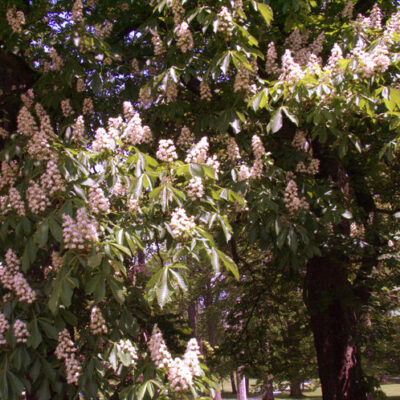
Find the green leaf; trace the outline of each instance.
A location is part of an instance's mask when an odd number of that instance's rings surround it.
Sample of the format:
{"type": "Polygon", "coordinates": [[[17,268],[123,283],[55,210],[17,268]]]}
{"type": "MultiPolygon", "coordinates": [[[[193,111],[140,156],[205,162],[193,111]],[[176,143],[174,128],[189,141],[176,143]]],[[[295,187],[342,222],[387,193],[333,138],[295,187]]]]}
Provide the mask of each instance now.
{"type": "Polygon", "coordinates": [[[199,177],[204,178],[204,171],[201,165],[199,164],[190,164],[189,166],[189,170],[192,176],[195,177],[199,177]]]}
{"type": "Polygon", "coordinates": [[[40,248],[44,246],[47,242],[48,240],[48,236],[49,224],[47,220],[40,225],[34,236],[35,241],[39,247],[40,248]]]}
{"type": "Polygon", "coordinates": [[[263,3],[257,2],[258,9],[269,27],[270,23],[271,24],[273,17],[273,12],[270,6],[268,5],[263,3]]]}
{"type": "Polygon", "coordinates": [[[61,243],[63,240],[63,233],[60,225],[55,218],[51,218],[49,221],[50,231],[52,235],[57,241],[61,243]]]}
{"type": "Polygon", "coordinates": [[[271,120],[270,121],[267,126],[267,131],[274,133],[278,132],[282,127],[282,109],[280,108],[278,108],[272,116],[271,120]]]}
{"type": "Polygon", "coordinates": [[[39,329],[37,319],[34,319],[29,325],[29,329],[30,335],[29,342],[34,349],[36,349],[42,341],[42,336],[39,329]]]}
{"type": "Polygon", "coordinates": [[[219,250],[217,250],[218,254],[220,258],[223,262],[227,270],[229,270],[234,276],[238,281],[239,279],[239,273],[237,265],[234,262],[231,258],[221,251],[219,250]]]}
{"type": "Polygon", "coordinates": [[[215,272],[216,273],[220,272],[219,257],[219,255],[217,251],[214,247],[212,247],[209,253],[210,260],[215,272]]]}
{"type": "Polygon", "coordinates": [[[168,267],[164,267],[162,275],[161,275],[159,283],[156,288],[156,294],[158,303],[161,308],[165,307],[164,306],[167,302],[170,296],[170,292],[168,282],[168,267]]]}

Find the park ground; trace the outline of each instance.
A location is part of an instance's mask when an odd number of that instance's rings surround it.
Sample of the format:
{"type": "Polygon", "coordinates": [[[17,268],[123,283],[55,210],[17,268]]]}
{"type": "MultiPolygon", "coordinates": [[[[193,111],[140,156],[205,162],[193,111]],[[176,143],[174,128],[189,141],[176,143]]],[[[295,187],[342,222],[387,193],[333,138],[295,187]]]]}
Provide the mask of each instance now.
{"type": "MultiPolygon", "coordinates": [[[[383,391],[386,395],[387,399],[394,400],[400,400],[400,383],[392,384],[382,384],[381,387],[383,391]]],[[[314,390],[310,391],[304,390],[303,394],[306,396],[301,399],[303,400],[309,399],[318,400],[322,400],[322,396],[320,386],[314,390]]],[[[237,397],[230,392],[230,383],[228,387],[228,382],[223,382],[223,398],[235,400],[237,397]]],[[[290,397],[288,392],[283,392],[280,394],[276,394],[275,397],[277,399],[286,399],[297,400],[290,397]]],[[[247,399],[252,400],[261,399],[260,395],[250,393],[247,399]]]]}

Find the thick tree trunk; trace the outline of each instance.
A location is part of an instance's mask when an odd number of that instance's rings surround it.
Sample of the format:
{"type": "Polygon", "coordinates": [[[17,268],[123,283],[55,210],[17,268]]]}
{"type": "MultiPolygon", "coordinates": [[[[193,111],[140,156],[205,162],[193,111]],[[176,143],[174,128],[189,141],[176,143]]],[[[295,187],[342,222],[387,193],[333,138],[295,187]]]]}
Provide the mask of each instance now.
{"type": "Polygon", "coordinates": [[[366,400],[367,396],[362,384],[363,376],[360,359],[360,350],[356,343],[356,326],[358,317],[354,309],[355,299],[351,286],[347,279],[347,273],[341,262],[333,260],[333,257],[315,257],[307,264],[307,272],[304,287],[304,299],[311,316],[311,324],[313,332],[317,356],[319,372],[323,396],[323,400],[366,400]]]}
{"type": "Polygon", "coordinates": [[[294,380],[290,382],[290,396],[288,397],[295,398],[299,398],[304,397],[301,390],[301,382],[298,380],[294,380]]]}
{"type": "Polygon", "coordinates": [[[270,376],[264,386],[264,390],[262,396],[262,400],[274,400],[273,385],[273,378],[270,376]]]}
{"type": "Polygon", "coordinates": [[[243,372],[243,367],[238,367],[237,371],[236,371],[237,391],[237,400],[247,400],[246,385],[246,379],[242,372],[243,372]]]}
{"type": "Polygon", "coordinates": [[[231,386],[232,388],[232,393],[236,395],[237,393],[236,385],[235,382],[234,375],[232,372],[230,375],[231,386]]]}

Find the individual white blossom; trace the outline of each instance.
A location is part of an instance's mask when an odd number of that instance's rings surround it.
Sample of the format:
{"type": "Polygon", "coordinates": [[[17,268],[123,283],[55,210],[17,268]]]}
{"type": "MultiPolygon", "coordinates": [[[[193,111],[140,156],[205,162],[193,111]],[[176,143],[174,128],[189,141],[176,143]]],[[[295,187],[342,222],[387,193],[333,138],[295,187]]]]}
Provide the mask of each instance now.
{"type": "Polygon", "coordinates": [[[189,182],[187,189],[188,195],[193,201],[197,199],[201,199],[204,195],[204,185],[202,179],[199,177],[193,177],[189,182]]]}
{"type": "Polygon", "coordinates": [[[89,191],[89,207],[91,211],[95,214],[102,213],[108,213],[110,210],[110,205],[109,201],[105,196],[103,190],[102,190],[97,182],[95,182],[90,186],[89,191]]]}
{"type": "Polygon", "coordinates": [[[75,222],[69,215],[63,214],[62,217],[63,221],[62,225],[63,231],[63,238],[66,248],[71,249],[83,249],[87,247],[87,242],[94,242],[98,241],[98,222],[94,219],[90,219],[86,213],[85,209],[82,208],[77,210],[77,216],[75,222]]]}
{"type": "Polygon", "coordinates": [[[177,159],[178,157],[177,155],[175,146],[172,139],[160,139],[158,149],[156,153],[156,156],[159,160],[167,162],[172,162],[172,161],[177,159]]]}
{"type": "Polygon", "coordinates": [[[14,335],[16,339],[17,343],[26,343],[28,338],[30,337],[30,333],[28,332],[26,323],[18,319],[14,321],[13,327],[14,335]]]}
{"type": "Polygon", "coordinates": [[[107,334],[108,330],[103,316],[100,309],[96,306],[94,306],[91,311],[90,318],[90,328],[93,335],[96,335],[107,334]]]}
{"type": "Polygon", "coordinates": [[[188,217],[185,210],[182,208],[176,208],[173,214],[172,212],[170,225],[171,229],[171,233],[174,238],[186,238],[190,232],[194,229],[195,225],[193,217],[188,217]]]}

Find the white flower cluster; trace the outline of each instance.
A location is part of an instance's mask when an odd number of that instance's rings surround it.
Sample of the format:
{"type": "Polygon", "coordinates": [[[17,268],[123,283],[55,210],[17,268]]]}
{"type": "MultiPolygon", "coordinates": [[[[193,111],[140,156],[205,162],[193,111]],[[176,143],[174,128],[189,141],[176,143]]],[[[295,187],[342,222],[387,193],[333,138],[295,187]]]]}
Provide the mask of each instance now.
{"type": "Polygon", "coordinates": [[[6,215],[10,209],[9,200],[7,195],[3,196],[0,196],[0,215],[6,215]]]}
{"type": "Polygon", "coordinates": [[[90,318],[90,326],[91,332],[95,335],[107,334],[108,330],[103,316],[100,309],[96,306],[94,306],[91,311],[90,318]]]}
{"type": "Polygon", "coordinates": [[[377,3],[375,3],[371,11],[369,19],[370,19],[370,27],[373,29],[382,29],[382,16],[383,16],[382,12],[377,3]]]}
{"type": "Polygon", "coordinates": [[[384,34],[383,34],[385,42],[389,44],[393,44],[393,35],[397,33],[397,34],[400,33],[400,10],[393,14],[392,16],[387,22],[385,28],[384,34]]]}
{"type": "Polygon", "coordinates": [[[18,164],[16,160],[14,160],[9,163],[5,162],[7,161],[2,161],[1,165],[0,184],[0,189],[8,185],[9,186],[13,186],[15,183],[17,178],[18,170],[18,164]]]}
{"type": "Polygon", "coordinates": [[[38,130],[38,128],[33,116],[25,106],[23,106],[19,112],[18,116],[17,117],[17,130],[25,136],[29,137],[34,135],[38,130]]]}
{"type": "Polygon", "coordinates": [[[132,342],[128,339],[120,339],[118,343],[118,348],[119,346],[120,350],[128,354],[131,360],[131,367],[133,368],[135,367],[138,356],[136,348],[133,346],[132,342]]]}
{"type": "Polygon", "coordinates": [[[193,377],[201,375],[201,370],[198,358],[200,354],[199,347],[196,340],[194,338],[189,341],[183,359],[178,357],[172,359],[161,333],[156,324],[155,326],[148,344],[151,357],[157,368],[167,368],[168,380],[173,390],[178,391],[183,391],[188,390],[193,381],[193,377]]]}
{"type": "Polygon", "coordinates": [[[23,201],[19,192],[15,187],[11,187],[9,190],[8,199],[10,203],[13,210],[20,216],[25,216],[25,206],[23,201]]]}
{"type": "Polygon", "coordinates": [[[34,159],[42,161],[48,160],[54,157],[54,154],[51,150],[49,141],[50,137],[47,135],[46,130],[41,128],[40,131],[34,133],[34,134],[30,139],[27,144],[27,151],[34,159]]]}
{"type": "Polygon", "coordinates": [[[113,186],[111,191],[113,196],[120,197],[126,195],[127,187],[127,186],[123,184],[119,179],[113,186]]]}
{"type": "Polygon", "coordinates": [[[193,201],[197,199],[201,199],[204,195],[204,185],[202,179],[199,177],[193,177],[189,182],[187,189],[188,195],[193,201]]]}
{"type": "Polygon", "coordinates": [[[177,140],[177,145],[181,147],[189,147],[193,143],[194,137],[194,136],[188,127],[186,125],[182,127],[180,134],[177,140]]]}
{"type": "Polygon", "coordinates": [[[137,59],[135,58],[134,57],[131,61],[131,71],[133,75],[139,75],[140,73],[139,63],[137,59]]]}
{"type": "Polygon", "coordinates": [[[158,149],[156,153],[156,156],[159,160],[167,162],[172,162],[172,161],[177,159],[178,158],[173,140],[171,139],[160,139],[158,149]]]}
{"type": "Polygon", "coordinates": [[[91,98],[85,98],[83,102],[82,113],[85,115],[93,114],[94,112],[94,108],[93,103],[91,98]]]}
{"type": "Polygon", "coordinates": [[[75,142],[82,142],[84,138],[85,130],[85,121],[82,114],[75,120],[75,124],[72,130],[72,140],[75,142]]]}
{"type": "Polygon", "coordinates": [[[296,182],[294,180],[290,180],[285,190],[284,197],[284,201],[289,214],[295,215],[301,210],[309,210],[309,205],[305,199],[306,198],[298,198],[298,190],[296,182]]]}
{"type": "Polygon", "coordinates": [[[64,262],[64,257],[59,254],[61,253],[54,251],[53,251],[51,255],[52,265],[52,269],[56,272],[60,271],[62,269],[64,262]]]}
{"type": "Polygon", "coordinates": [[[277,61],[277,54],[274,42],[270,42],[268,46],[268,48],[266,58],[265,69],[268,74],[272,74],[280,72],[279,71],[279,67],[277,61]]]}
{"type": "Polygon", "coordinates": [[[131,102],[127,101],[124,101],[123,104],[123,114],[126,121],[128,121],[133,117],[135,112],[131,102]]]}
{"type": "Polygon", "coordinates": [[[6,15],[7,21],[11,28],[14,33],[21,33],[22,31],[22,27],[25,23],[25,16],[23,12],[19,10],[17,11],[15,7],[8,9],[6,15]]]}
{"type": "Polygon", "coordinates": [[[29,89],[26,93],[22,93],[20,97],[21,97],[21,101],[23,102],[24,106],[28,108],[28,109],[32,107],[33,104],[34,94],[33,90],[29,89]]]}
{"type": "Polygon", "coordinates": [[[348,19],[351,20],[353,16],[353,12],[354,4],[352,0],[349,0],[345,5],[344,9],[342,10],[342,14],[341,14],[344,19],[348,19]]]}
{"type": "Polygon", "coordinates": [[[176,34],[178,38],[177,45],[181,50],[185,54],[188,50],[192,50],[194,45],[193,37],[188,24],[187,22],[183,22],[177,26],[176,29],[176,34]]]}
{"type": "Polygon", "coordinates": [[[0,281],[3,286],[7,289],[14,292],[21,302],[25,301],[30,305],[36,298],[36,294],[31,288],[23,275],[20,270],[21,261],[17,257],[15,253],[9,248],[5,256],[5,265],[0,264],[0,281]]]}
{"type": "Polygon", "coordinates": [[[142,143],[146,143],[151,142],[152,138],[152,133],[150,128],[146,125],[142,125],[142,121],[138,113],[133,111],[133,116],[129,119],[123,132],[122,138],[124,139],[126,143],[134,145],[134,146],[142,143]]]}
{"type": "Polygon", "coordinates": [[[151,94],[151,89],[148,85],[148,87],[142,88],[140,89],[139,94],[138,102],[142,108],[150,106],[153,101],[151,94]]]}
{"type": "Polygon", "coordinates": [[[296,131],[295,135],[291,143],[291,145],[299,151],[302,151],[307,152],[309,148],[309,144],[303,131],[296,131]]]}
{"type": "Polygon", "coordinates": [[[140,209],[140,207],[139,200],[131,196],[127,200],[127,207],[130,212],[134,214],[138,212],[140,209]]]}
{"type": "Polygon", "coordinates": [[[110,205],[109,201],[105,196],[103,190],[102,190],[97,182],[94,182],[89,189],[89,207],[91,211],[95,214],[102,213],[100,212],[107,213],[110,211],[110,205]]]}
{"type": "Polygon", "coordinates": [[[77,80],[76,87],[77,92],[80,93],[85,91],[85,87],[84,80],[82,78],[78,78],[77,80]]]}
{"type": "Polygon", "coordinates": [[[166,97],[165,100],[166,104],[168,104],[175,101],[178,95],[178,89],[176,84],[173,80],[169,79],[166,85],[165,93],[166,97]]]}
{"type": "Polygon", "coordinates": [[[244,164],[240,166],[238,174],[238,181],[245,181],[250,178],[251,174],[251,172],[248,166],[244,164]]]}
{"type": "Polygon", "coordinates": [[[30,333],[27,329],[27,327],[26,323],[18,319],[14,322],[13,327],[14,335],[16,339],[17,343],[26,343],[28,338],[30,337],[30,333]]]}
{"type": "Polygon", "coordinates": [[[258,159],[262,158],[265,153],[266,152],[263,144],[259,136],[257,135],[253,135],[252,140],[252,147],[253,153],[256,159],[258,159]]]}
{"type": "Polygon", "coordinates": [[[58,333],[58,344],[56,348],[55,353],[56,357],[60,360],[64,359],[67,376],[67,381],[69,384],[73,384],[77,385],[79,378],[81,374],[81,367],[78,362],[76,358],[76,348],[67,329],[65,329],[58,333]]]}
{"type": "Polygon", "coordinates": [[[227,147],[227,156],[230,161],[234,163],[237,160],[241,158],[239,146],[237,144],[234,138],[233,137],[229,137],[227,147]]]}
{"type": "Polygon", "coordinates": [[[195,226],[194,217],[188,217],[185,210],[182,208],[176,208],[174,212],[172,213],[171,218],[170,226],[172,231],[171,233],[174,238],[186,238],[190,232],[195,226]]]}
{"type": "Polygon", "coordinates": [[[54,195],[57,192],[66,192],[65,182],[61,175],[57,165],[53,160],[47,161],[46,171],[41,175],[40,182],[43,189],[47,191],[50,196],[54,195]]]}
{"type": "Polygon", "coordinates": [[[365,228],[363,224],[359,225],[355,222],[352,222],[350,226],[350,237],[360,240],[364,240],[365,238],[365,228]]]}
{"type": "Polygon", "coordinates": [[[103,26],[100,24],[95,24],[94,27],[94,35],[101,40],[109,36],[113,28],[113,23],[109,21],[106,21],[105,25],[103,26]]]}
{"type": "Polygon", "coordinates": [[[79,23],[83,22],[83,7],[82,0],[75,0],[75,1],[72,8],[72,19],[73,19],[75,23],[79,23]]]}
{"type": "Polygon", "coordinates": [[[324,69],[329,70],[335,73],[337,73],[339,69],[339,64],[338,66],[339,61],[343,59],[343,53],[341,47],[336,43],[335,43],[331,50],[331,54],[329,58],[327,64],[324,69]]]}
{"type": "Polygon", "coordinates": [[[174,20],[174,24],[176,27],[180,23],[185,12],[185,11],[181,4],[181,0],[173,0],[171,6],[172,11],[174,20]]]}
{"type": "Polygon", "coordinates": [[[7,138],[9,134],[7,130],[5,128],[1,127],[0,128],[0,138],[5,139],[7,138]]]}
{"type": "Polygon", "coordinates": [[[369,77],[373,76],[375,71],[384,72],[388,69],[390,65],[390,61],[389,52],[387,45],[383,42],[378,43],[371,52],[366,51],[362,48],[364,44],[360,41],[360,46],[356,46],[352,51],[353,57],[359,61],[356,71],[363,74],[364,76],[369,77]]]}
{"type": "Polygon", "coordinates": [[[204,81],[204,78],[200,83],[200,96],[201,100],[204,100],[208,102],[212,100],[212,94],[210,86],[204,81]]]}
{"type": "Polygon", "coordinates": [[[113,149],[115,142],[113,137],[103,128],[101,127],[96,130],[95,137],[95,139],[92,144],[92,147],[93,151],[102,153],[103,152],[113,149]]]}
{"type": "Polygon", "coordinates": [[[252,179],[259,179],[262,177],[264,166],[262,159],[256,159],[250,171],[250,175],[252,179]]]}
{"type": "Polygon", "coordinates": [[[191,148],[186,157],[185,160],[186,163],[206,163],[208,155],[209,147],[208,136],[203,136],[200,141],[191,148]]]}
{"type": "Polygon", "coordinates": [[[51,69],[55,70],[56,71],[60,71],[62,68],[64,64],[64,63],[62,59],[58,54],[55,48],[51,47],[49,51],[50,56],[52,61],[51,69]]]}
{"type": "Polygon", "coordinates": [[[157,32],[152,34],[152,38],[151,40],[154,47],[154,53],[156,56],[164,54],[166,50],[160,37],[157,32]]]}
{"type": "Polygon", "coordinates": [[[90,220],[85,210],[82,208],[77,210],[77,216],[75,221],[68,215],[62,214],[63,221],[62,225],[63,231],[63,238],[66,248],[71,249],[83,249],[87,247],[87,242],[94,242],[98,241],[98,222],[94,219],[90,220]]]}
{"type": "Polygon", "coordinates": [[[220,163],[218,160],[216,155],[212,155],[212,156],[207,158],[206,165],[214,169],[216,175],[218,176],[220,171],[220,163]]]}
{"type": "Polygon", "coordinates": [[[251,87],[250,82],[251,71],[245,67],[243,65],[237,72],[234,82],[234,92],[238,92],[242,91],[247,92],[251,91],[251,87]]]}
{"type": "Polygon", "coordinates": [[[315,159],[313,158],[310,163],[308,167],[305,165],[303,161],[301,161],[297,164],[296,168],[296,172],[302,173],[310,175],[316,175],[319,171],[320,160],[319,159],[315,159]]]}
{"type": "Polygon", "coordinates": [[[222,33],[224,36],[228,38],[232,36],[234,26],[233,23],[232,16],[227,7],[226,6],[222,6],[221,10],[218,14],[218,31],[222,33]]]}
{"type": "Polygon", "coordinates": [[[279,75],[279,80],[288,82],[290,84],[295,84],[305,76],[305,74],[300,65],[294,61],[290,50],[287,49],[284,54],[282,58],[282,72],[280,76],[279,75]]]}
{"type": "Polygon", "coordinates": [[[162,334],[157,325],[154,325],[151,336],[148,343],[151,358],[157,368],[161,369],[165,368],[169,368],[172,362],[172,358],[170,353],[164,340],[162,334]]]}
{"type": "Polygon", "coordinates": [[[9,328],[9,324],[4,314],[0,312],[0,345],[6,344],[6,340],[4,336],[6,332],[7,332],[9,328]]]}
{"type": "Polygon", "coordinates": [[[68,117],[74,114],[74,112],[72,108],[70,103],[70,99],[65,99],[60,102],[62,112],[65,117],[68,117]]]}
{"type": "Polygon", "coordinates": [[[46,192],[43,186],[39,186],[36,182],[30,180],[26,193],[26,197],[30,211],[34,214],[38,214],[40,212],[44,212],[47,207],[51,204],[49,200],[46,192]]]}

